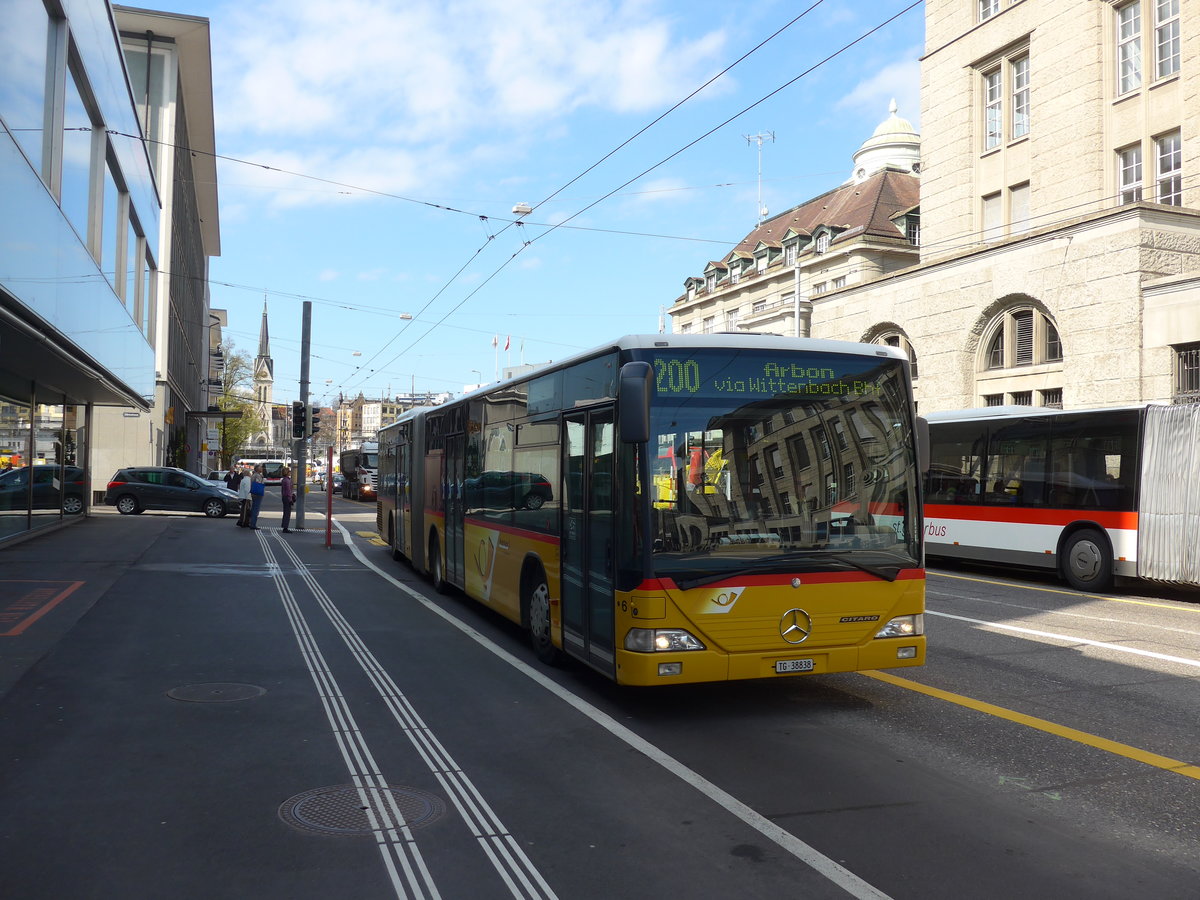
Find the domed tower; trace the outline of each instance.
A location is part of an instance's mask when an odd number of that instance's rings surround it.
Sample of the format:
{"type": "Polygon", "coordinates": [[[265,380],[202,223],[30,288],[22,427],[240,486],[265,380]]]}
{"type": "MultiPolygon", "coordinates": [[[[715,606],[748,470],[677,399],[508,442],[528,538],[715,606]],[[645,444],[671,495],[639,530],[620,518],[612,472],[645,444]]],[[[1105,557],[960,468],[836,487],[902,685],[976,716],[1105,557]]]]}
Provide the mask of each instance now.
{"type": "Polygon", "coordinates": [[[878,172],[887,169],[919,175],[921,168],[920,157],[921,141],[911,122],[898,116],[896,100],[892,99],[889,108],[889,117],[877,126],[873,134],[853,155],[854,169],[850,182],[859,183],[878,172]]]}

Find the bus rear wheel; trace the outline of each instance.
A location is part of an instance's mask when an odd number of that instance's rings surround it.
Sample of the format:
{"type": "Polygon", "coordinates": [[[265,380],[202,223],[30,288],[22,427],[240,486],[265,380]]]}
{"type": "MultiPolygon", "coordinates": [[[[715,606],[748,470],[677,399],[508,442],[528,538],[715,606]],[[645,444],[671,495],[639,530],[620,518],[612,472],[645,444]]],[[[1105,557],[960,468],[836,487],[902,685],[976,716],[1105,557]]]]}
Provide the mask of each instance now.
{"type": "Polygon", "coordinates": [[[1060,560],[1060,568],[1065,579],[1074,588],[1081,591],[1105,591],[1112,587],[1113,579],[1113,558],[1105,535],[1096,529],[1083,529],[1072,534],[1065,542],[1060,560]]]}
{"type": "Polygon", "coordinates": [[[553,643],[551,635],[551,611],[550,594],[545,574],[539,569],[526,579],[525,594],[524,600],[530,633],[531,644],[538,659],[547,665],[558,665],[562,659],[562,653],[553,643]]]}
{"type": "Polygon", "coordinates": [[[439,595],[448,593],[449,586],[445,578],[444,565],[437,536],[431,536],[429,544],[429,558],[430,576],[433,588],[439,595]]]}

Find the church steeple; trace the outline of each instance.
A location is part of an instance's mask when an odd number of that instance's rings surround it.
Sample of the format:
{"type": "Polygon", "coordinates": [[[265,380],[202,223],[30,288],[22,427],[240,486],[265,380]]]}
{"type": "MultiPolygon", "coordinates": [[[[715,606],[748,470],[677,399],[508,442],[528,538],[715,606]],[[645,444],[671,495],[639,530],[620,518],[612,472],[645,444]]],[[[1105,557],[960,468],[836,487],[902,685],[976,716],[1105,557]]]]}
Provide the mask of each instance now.
{"type": "Polygon", "coordinates": [[[277,445],[273,433],[273,360],[270,355],[268,323],[267,302],[265,297],[260,334],[259,349],[253,370],[253,379],[257,411],[261,424],[260,432],[252,441],[256,446],[269,448],[277,445]]]}
{"type": "Polygon", "coordinates": [[[264,298],[264,305],[260,333],[258,356],[261,358],[270,358],[269,342],[267,301],[264,298]]]}
{"type": "Polygon", "coordinates": [[[264,297],[264,305],[261,324],[258,354],[255,365],[256,380],[266,380],[273,381],[273,361],[270,354],[267,301],[264,297]]]}

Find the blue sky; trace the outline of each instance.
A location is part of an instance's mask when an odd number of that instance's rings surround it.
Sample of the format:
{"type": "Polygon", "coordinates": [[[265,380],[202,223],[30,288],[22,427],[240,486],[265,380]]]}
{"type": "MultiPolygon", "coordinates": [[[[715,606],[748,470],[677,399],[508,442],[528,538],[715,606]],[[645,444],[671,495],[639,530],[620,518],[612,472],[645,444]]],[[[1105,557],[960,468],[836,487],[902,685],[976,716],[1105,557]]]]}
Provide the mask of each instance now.
{"type": "Polygon", "coordinates": [[[376,397],[423,390],[460,392],[466,384],[494,379],[498,366],[556,360],[623,334],[657,332],[660,312],[682,293],[684,280],[722,256],[756,224],[759,149],[746,136],[774,132],[762,149],[762,201],[772,213],[781,212],[848,179],[852,154],[886,116],[890,98],[917,127],[924,8],[921,4],[807,75],[823,59],[908,7],[913,0],[825,0],[759,49],[754,49],[815,1],[742,3],[686,0],[163,0],[151,7],[210,18],[217,150],[223,156],[218,169],[222,255],[211,262],[212,306],[230,310],[228,336],[239,350],[255,354],[264,296],[268,302],[277,403],[298,398],[302,300],[313,300],[312,399],[328,406],[340,393],[376,397]],[[749,52],[749,56],[606,160],[606,155],[749,52]],[[521,226],[511,224],[517,202],[535,207],[521,226]]]}

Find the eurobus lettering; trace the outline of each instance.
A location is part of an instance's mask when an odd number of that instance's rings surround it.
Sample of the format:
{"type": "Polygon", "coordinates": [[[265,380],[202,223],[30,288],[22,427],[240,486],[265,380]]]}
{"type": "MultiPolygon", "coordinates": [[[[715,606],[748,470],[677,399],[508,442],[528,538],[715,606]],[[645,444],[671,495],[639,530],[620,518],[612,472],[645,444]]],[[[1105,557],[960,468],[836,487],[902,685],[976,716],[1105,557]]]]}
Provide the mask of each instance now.
{"type": "Polygon", "coordinates": [[[439,407],[411,410],[379,433],[378,526],[396,559],[405,559],[441,591],[453,587],[526,628],[538,657],[548,662],[572,656],[622,684],[643,685],[759,678],[920,665],[925,661],[923,525],[919,495],[919,434],[905,357],[887,347],[761,335],[633,335],[515,380],[496,384],[439,407]],[[794,390],[793,384],[829,386],[829,390],[794,390]]]}
{"type": "Polygon", "coordinates": [[[1148,406],[1067,411],[1008,406],[930,414],[931,462],[925,487],[926,543],[928,555],[1055,569],[1071,586],[1084,591],[1107,591],[1117,575],[1183,585],[1200,585],[1200,405],[1148,406]]]}

